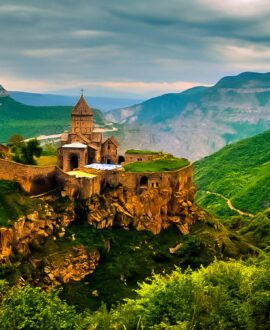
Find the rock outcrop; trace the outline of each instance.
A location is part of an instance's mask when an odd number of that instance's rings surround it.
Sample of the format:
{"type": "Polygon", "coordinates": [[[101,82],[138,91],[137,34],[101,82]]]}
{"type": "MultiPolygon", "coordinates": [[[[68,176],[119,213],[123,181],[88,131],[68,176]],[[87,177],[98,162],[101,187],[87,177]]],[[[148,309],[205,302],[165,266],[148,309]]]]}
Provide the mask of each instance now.
{"type": "Polygon", "coordinates": [[[45,204],[43,212],[35,212],[26,216],[22,216],[15,222],[11,228],[0,228],[0,264],[9,262],[9,257],[13,251],[22,254],[27,254],[29,251],[29,243],[34,242],[41,243],[55,231],[63,233],[68,224],[75,219],[75,213],[72,206],[66,208],[65,212],[58,214],[54,210],[49,204],[45,204]]]}
{"type": "Polygon", "coordinates": [[[139,195],[129,190],[125,191],[120,187],[101,196],[94,195],[88,203],[88,223],[98,228],[103,228],[117,225],[125,227],[131,224],[138,230],[149,230],[156,234],[173,224],[177,226],[181,233],[185,234],[189,234],[189,228],[195,221],[203,218],[204,216],[194,202],[194,198],[196,190],[194,186],[192,188],[178,192],[173,192],[172,188],[164,189],[159,189],[145,190],[139,195]]]}
{"type": "Polygon", "coordinates": [[[41,260],[33,259],[32,258],[31,263],[34,269],[41,269],[41,276],[38,277],[38,280],[42,279],[41,285],[48,285],[58,283],[67,283],[71,280],[79,281],[89,274],[93,273],[97,266],[100,258],[100,255],[98,251],[87,252],[84,246],[77,246],[65,251],[56,251],[52,254],[47,256],[41,260]]]}

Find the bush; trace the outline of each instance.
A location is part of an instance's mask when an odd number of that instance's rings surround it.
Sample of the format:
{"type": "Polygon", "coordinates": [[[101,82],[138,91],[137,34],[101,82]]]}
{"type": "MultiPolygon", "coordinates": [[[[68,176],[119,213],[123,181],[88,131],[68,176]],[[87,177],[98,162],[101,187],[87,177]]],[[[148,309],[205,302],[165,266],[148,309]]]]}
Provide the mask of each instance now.
{"type": "Polygon", "coordinates": [[[6,296],[3,300],[0,312],[0,329],[77,329],[81,329],[80,315],[77,315],[74,307],[68,305],[58,297],[58,292],[54,290],[47,292],[43,292],[38,288],[33,288],[29,286],[21,288],[13,288],[6,296]]]}
{"type": "MultiPolygon", "coordinates": [[[[249,265],[242,262],[220,262],[216,261],[209,266],[193,272],[189,269],[183,273],[178,267],[171,275],[162,276],[156,275],[146,283],[142,283],[137,291],[137,299],[126,299],[126,304],[118,307],[110,312],[110,316],[106,315],[106,319],[110,321],[110,327],[131,329],[136,328],[149,328],[162,329],[166,328],[179,329],[263,329],[270,328],[270,321],[268,317],[268,313],[270,306],[270,283],[269,266],[269,257],[262,262],[255,264],[252,260],[249,265]]],[[[104,320],[100,311],[93,314],[92,318],[98,324],[104,320]]]]}

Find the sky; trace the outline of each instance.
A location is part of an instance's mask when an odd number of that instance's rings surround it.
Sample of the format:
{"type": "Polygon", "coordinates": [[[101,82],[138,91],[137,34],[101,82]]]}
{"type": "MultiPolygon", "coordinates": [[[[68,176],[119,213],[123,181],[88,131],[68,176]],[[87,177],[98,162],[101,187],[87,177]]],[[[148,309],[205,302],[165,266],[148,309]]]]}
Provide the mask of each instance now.
{"type": "Polygon", "coordinates": [[[270,0],[264,0],[45,0],[0,0],[0,83],[8,90],[14,90],[43,93],[48,92],[71,95],[79,94],[82,87],[86,96],[94,96],[147,98],[170,92],[178,92],[197,85],[213,85],[223,76],[239,74],[244,71],[270,72],[270,0]]]}

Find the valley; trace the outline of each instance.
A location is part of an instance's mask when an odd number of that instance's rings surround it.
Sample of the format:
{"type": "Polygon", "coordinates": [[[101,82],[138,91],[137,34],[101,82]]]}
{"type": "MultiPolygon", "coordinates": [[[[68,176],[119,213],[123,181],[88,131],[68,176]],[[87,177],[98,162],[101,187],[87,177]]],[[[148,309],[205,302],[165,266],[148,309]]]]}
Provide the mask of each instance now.
{"type": "MultiPolygon", "coordinates": [[[[254,328],[263,329],[269,324],[268,315],[270,220],[270,130],[233,143],[234,138],[227,136],[227,146],[191,164],[188,160],[160,152],[174,149],[172,134],[165,149],[162,129],[159,138],[163,141],[155,148],[156,138],[153,130],[138,121],[116,123],[105,118],[101,111],[93,109],[94,133],[103,133],[105,138],[112,134],[121,141],[122,150],[132,146],[124,155],[132,160],[123,164],[121,170],[105,171],[81,168],[80,176],[65,173],[58,167],[57,140],[61,137],[53,130],[63,131],[69,129],[69,119],[71,108],[62,106],[40,107],[29,106],[18,103],[2,90],[2,138],[5,142],[15,130],[26,138],[26,144],[37,134],[42,135],[43,151],[33,159],[37,165],[23,165],[10,160],[15,151],[2,153],[0,163],[0,329],[11,328],[11,324],[19,318],[27,330],[38,312],[44,325],[47,313],[51,315],[49,321],[55,328],[74,329],[134,329],[153,328],[162,329],[174,326],[181,329],[220,328],[254,328]],[[36,304],[34,316],[24,307],[29,305],[36,304]],[[50,312],[55,309],[60,316],[55,319],[50,312]]],[[[225,88],[231,88],[232,79],[224,79],[217,85],[225,88]]],[[[186,135],[189,151],[193,156],[192,140],[186,135]]],[[[245,74],[235,86],[239,89],[246,80],[245,74]]],[[[171,113],[162,119],[163,125],[173,118],[171,113]]],[[[196,88],[192,93],[206,93],[206,88],[196,88]]],[[[242,132],[243,136],[253,134],[258,128],[254,130],[242,132]]],[[[145,120],[155,120],[145,111],[145,120]]],[[[184,99],[185,107],[191,100],[189,96],[184,99]]]]}

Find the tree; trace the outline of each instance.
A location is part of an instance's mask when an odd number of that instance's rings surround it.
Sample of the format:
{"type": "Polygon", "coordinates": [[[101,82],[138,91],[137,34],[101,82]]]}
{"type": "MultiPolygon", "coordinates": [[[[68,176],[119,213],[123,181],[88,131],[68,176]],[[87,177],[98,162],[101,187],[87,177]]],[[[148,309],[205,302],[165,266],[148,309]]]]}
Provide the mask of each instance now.
{"type": "Polygon", "coordinates": [[[8,146],[12,148],[15,147],[20,147],[23,143],[24,145],[24,141],[23,136],[22,136],[18,134],[15,134],[11,136],[8,140],[8,146]]]}
{"type": "Polygon", "coordinates": [[[87,327],[83,325],[84,322],[80,320],[81,316],[77,314],[75,309],[73,306],[69,306],[66,302],[61,300],[58,295],[60,293],[54,289],[48,292],[42,292],[40,288],[33,288],[29,286],[19,288],[12,288],[10,292],[8,292],[3,300],[0,312],[0,329],[87,329],[87,327]]]}
{"type": "Polygon", "coordinates": [[[26,143],[24,142],[13,146],[13,151],[15,155],[12,158],[14,161],[25,164],[32,165],[36,164],[36,162],[34,158],[34,156],[39,158],[41,155],[42,151],[42,147],[40,147],[40,142],[35,138],[33,138],[26,143]]]}

